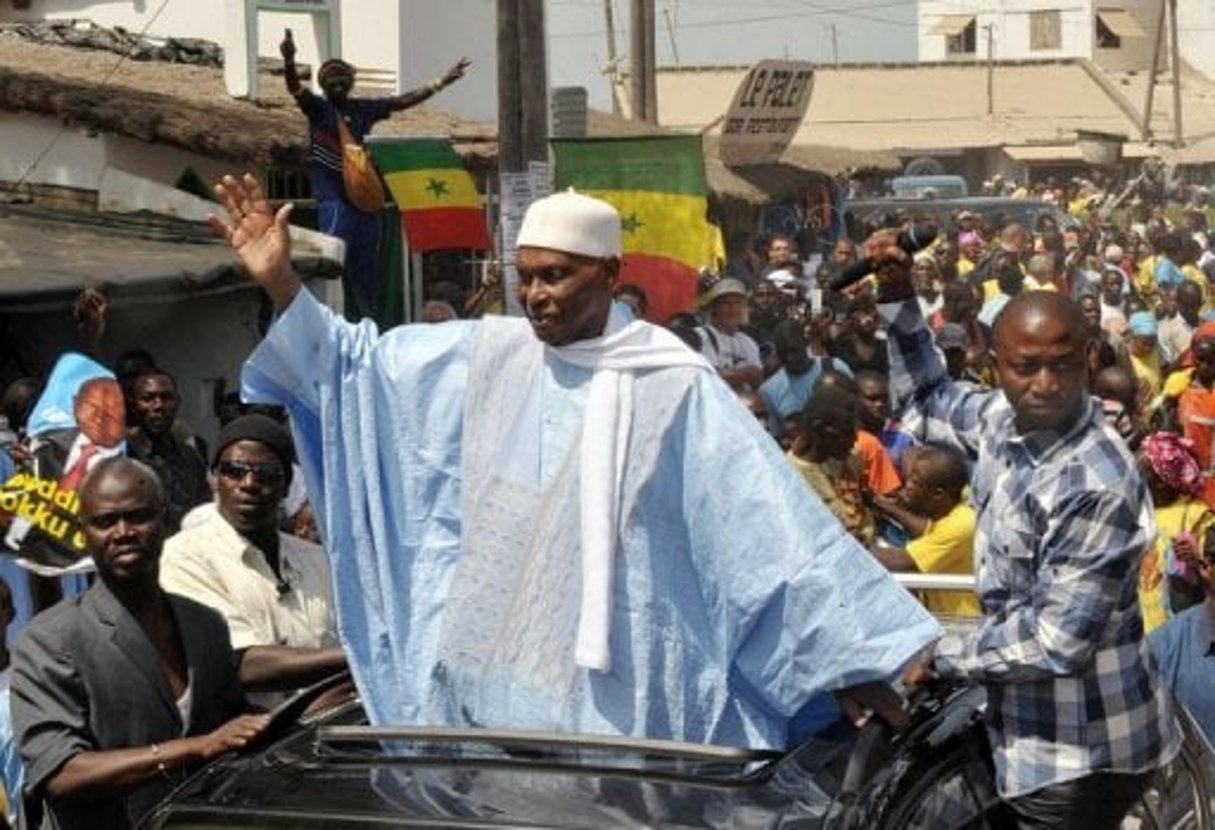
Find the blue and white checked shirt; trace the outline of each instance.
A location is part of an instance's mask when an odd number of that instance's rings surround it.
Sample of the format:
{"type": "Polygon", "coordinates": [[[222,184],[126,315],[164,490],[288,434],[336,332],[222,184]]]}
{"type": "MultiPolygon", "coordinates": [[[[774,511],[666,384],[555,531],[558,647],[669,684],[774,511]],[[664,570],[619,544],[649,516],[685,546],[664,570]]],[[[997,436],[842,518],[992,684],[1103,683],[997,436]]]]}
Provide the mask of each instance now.
{"type": "Polygon", "coordinates": [[[975,549],[984,619],[978,631],[944,637],[937,645],[935,667],[942,676],[985,685],[988,692],[987,718],[1000,794],[1009,798],[1099,771],[1141,772],[1171,760],[1181,741],[1170,698],[1160,682],[1144,635],[1137,597],[1137,576],[1142,555],[1150,548],[1156,533],[1151,502],[1126,447],[1105,423],[1100,407],[1091,404],[1067,433],[1015,433],[1012,408],[1001,391],[987,392],[950,381],[915,300],[881,306],[888,323],[891,389],[897,412],[911,407],[922,419],[922,439],[950,443],[976,460],[971,494],[978,516],[975,549]]]}

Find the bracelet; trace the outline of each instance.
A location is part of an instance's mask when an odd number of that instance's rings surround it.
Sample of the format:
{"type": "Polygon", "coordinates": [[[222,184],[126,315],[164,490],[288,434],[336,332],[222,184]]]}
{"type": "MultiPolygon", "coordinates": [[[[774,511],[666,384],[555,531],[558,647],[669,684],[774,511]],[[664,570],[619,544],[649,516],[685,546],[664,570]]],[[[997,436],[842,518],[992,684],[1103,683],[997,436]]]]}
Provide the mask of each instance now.
{"type": "Polygon", "coordinates": [[[428,85],[428,89],[433,93],[437,93],[443,89],[445,85],[443,78],[436,78],[428,85]]]}
{"type": "Polygon", "coordinates": [[[168,770],[163,758],[163,753],[159,744],[154,743],[150,745],[150,749],[157,762],[157,770],[160,775],[164,777],[168,777],[168,770]]]}

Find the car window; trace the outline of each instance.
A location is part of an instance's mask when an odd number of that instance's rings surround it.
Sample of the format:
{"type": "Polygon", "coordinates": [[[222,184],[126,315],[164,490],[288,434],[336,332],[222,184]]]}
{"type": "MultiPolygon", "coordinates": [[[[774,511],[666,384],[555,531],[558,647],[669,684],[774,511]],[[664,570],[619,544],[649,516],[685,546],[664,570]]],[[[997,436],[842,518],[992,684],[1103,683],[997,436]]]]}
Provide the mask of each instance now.
{"type": "Polygon", "coordinates": [[[906,199],[963,197],[969,195],[966,181],[963,177],[955,175],[930,175],[928,176],[906,176],[894,178],[891,182],[891,187],[896,198],[906,199]]]}

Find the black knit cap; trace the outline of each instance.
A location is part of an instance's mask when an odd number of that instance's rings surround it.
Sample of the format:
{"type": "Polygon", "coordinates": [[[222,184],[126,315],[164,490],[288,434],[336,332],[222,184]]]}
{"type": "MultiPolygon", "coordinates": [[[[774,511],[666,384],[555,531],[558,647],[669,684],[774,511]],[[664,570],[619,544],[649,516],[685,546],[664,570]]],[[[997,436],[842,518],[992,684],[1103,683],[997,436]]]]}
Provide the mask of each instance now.
{"type": "Polygon", "coordinates": [[[289,479],[295,455],[292,438],[288,430],[268,416],[254,413],[243,415],[229,422],[220,432],[212,458],[212,467],[216,466],[224,449],[234,443],[244,440],[256,441],[265,445],[279,457],[289,479]]]}

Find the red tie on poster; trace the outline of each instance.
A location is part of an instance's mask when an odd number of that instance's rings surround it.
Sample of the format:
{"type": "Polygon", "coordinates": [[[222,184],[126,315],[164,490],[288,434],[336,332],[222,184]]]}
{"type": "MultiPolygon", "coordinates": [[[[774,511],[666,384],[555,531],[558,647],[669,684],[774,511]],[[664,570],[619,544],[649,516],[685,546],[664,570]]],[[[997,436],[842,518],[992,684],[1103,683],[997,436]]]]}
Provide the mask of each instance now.
{"type": "Polygon", "coordinates": [[[88,469],[89,461],[101,450],[97,445],[90,443],[83,446],[75,462],[59,481],[60,490],[76,490],[88,469]]]}

